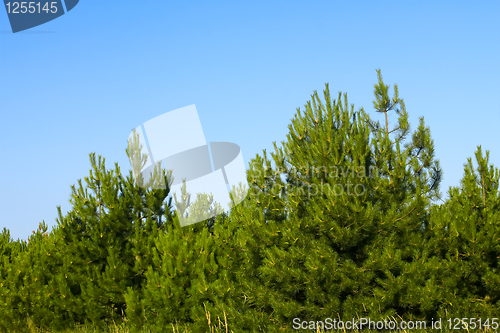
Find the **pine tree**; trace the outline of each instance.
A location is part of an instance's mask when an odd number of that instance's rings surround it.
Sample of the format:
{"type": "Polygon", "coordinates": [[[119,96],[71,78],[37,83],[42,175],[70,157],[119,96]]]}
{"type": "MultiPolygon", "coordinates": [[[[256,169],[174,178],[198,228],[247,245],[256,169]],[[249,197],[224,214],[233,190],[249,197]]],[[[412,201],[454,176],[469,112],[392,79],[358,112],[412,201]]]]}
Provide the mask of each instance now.
{"type": "Polygon", "coordinates": [[[127,303],[127,315],[132,326],[139,329],[145,326],[155,329],[170,327],[174,324],[189,324],[194,331],[201,331],[206,328],[206,316],[205,309],[216,302],[217,297],[212,282],[218,278],[219,270],[215,258],[216,250],[211,232],[217,221],[223,220],[226,215],[222,214],[209,220],[185,226],[181,226],[178,216],[174,216],[173,223],[166,225],[164,232],[160,233],[154,241],[152,265],[148,268],[145,274],[146,281],[140,293],[129,288],[126,295],[127,303]]]}
{"type": "Polygon", "coordinates": [[[394,109],[399,115],[398,124],[392,132],[372,121],[362,109],[356,112],[348,103],[345,95],[332,100],[327,84],[322,102],[316,91],[302,113],[299,108],[290,126],[286,141],[271,154],[272,162],[267,156],[254,158],[249,175],[252,192],[247,203],[234,207],[231,213],[232,222],[238,230],[246,277],[241,277],[239,284],[246,286],[247,306],[272,316],[270,325],[290,325],[292,318],[320,320],[335,314],[350,318],[361,315],[379,318],[411,312],[411,307],[402,300],[408,286],[404,272],[417,264],[415,260],[419,255],[431,200],[436,199],[441,173],[438,162],[434,159],[433,142],[421,118],[419,129],[411,134],[411,141],[403,147],[406,138],[410,133],[406,110],[395,86],[395,97],[390,98],[379,71],[379,82],[375,86],[376,110],[385,114],[394,109]]]}
{"type": "MultiPolygon", "coordinates": [[[[489,151],[484,157],[480,145],[475,154],[477,168],[475,169],[471,158],[464,167],[464,174],[459,187],[450,187],[448,192],[449,198],[443,205],[434,207],[432,214],[431,224],[433,235],[429,247],[434,251],[434,255],[440,259],[439,264],[447,269],[432,274],[429,278],[436,286],[445,291],[440,300],[433,306],[438,315],[443,317],[448,315],[482,318],[494,317],[500,313],[500,242],[500,226],[498,222],[500,219],[499,170],[489,163],[489,151]]],[[[426,296],[425,290],[422,296],[426,296]]]]}
{"type": "MultiPolygon", "coordinates": [[[[69,294],[59,305],[77,315],[79,321],[87,321],[99,326],[109,320],[119,321],[124,318],[126,310],[125,294],[129,288],[140,291],[145,280],[145,274],[152,261],[154,241],[160,230],[165,229],[165,223],[172,223],[171,201],[167,200],[169,186],[156,186],[159,184],[169,184],[168,175],[157,167],[147,182],[133,177],[132,170],[127,178],[122,177],[118,164],[114,170],[106,170],[104,158],[91,153],[90,158],[92,167],[89,176],[85,178],[86,186],[80,180],[78,188],[73,185],[71,198],[72,210],[64,217],[59,210],[57,234],[61,257],[65,259],[59,276],[60,284],[66,284],[69,294]]],[[[138,138],[136,135],[129,143],[127,153],[132,161],[144,163],[147,156],[141,155],[138,160],[135,154],[138,148],[138,138]]],[[[138,165],[132,164],[135,173],[138,165]]]]}
{"type": "MultiPolygon", "coordinates": [[[[64,310],[58,304],[58,299],[64,297],[64,293],[60,292],[60,287],[54,277],[60,267],[53,233],[48,234],[46,225],[43,221],[28,239],[28,242],[14,243],[21,246],[22,250],[11,256],[11,262],[5,262],[6,274],[3,278],[5,289],[0,292],[2,300],[2,316],[0,322],[5,329],[24,329],[29,322],[38,327],[48,327],[58,329],[69,326],[73,318],[67,317],[64,310]]],[[[16,245],[17,250],[21,249],[16,245]]]]}
{"type": "Polygon", "coordinates": [[[24,255],[27,250],[27,243],[19,240],[15,241],[11,240],[10,231],[4,228],[0,236],[0,310],[2,314],[0,317],[0,329],[3,331],[25,322],[25,315],[21,312],[24,308],[22,296],[19,293],[19,288],[22,288],[22,279],[24,275],[15,266],[18,262],[18,258],[24,255]]]}
{"type": "MultiPolygon", "coordinates": [[[[222,211],[222,207],[213,201],[213,197],[203,193],[192,198],[186,189],[185,179],[179,197],[175,195],[169,199],[169,208],[173,199],[175,203],[176,213],[169,215],[168,223],[162,224],[162,230],[153,237],[147,238],[150,242],[150,264],[143,271],[145,280],[140,289],[128,287],[125,296],[127,307],[126,314],[130,325],[135,329],[140,329],[145,326],[163,330],[175,323],[194,323],[205,328],[205,308],[204,303],[209,304],[214,298],[214,292],[207,286],[217,277],[217,266],[214,261],[212,233],[215,220],[224,216],[217,217],[222,211]]],[[[139,184],[143,184],[144,180],[141,172],[148,154],[141,154],[141,148],[136,137],[129,150],[133,152],[132,158],[134,169],[134,173],[139,184]]],[[[171,184],[171,169],[163,172],[168,176],[162,184],[157,175],[152,175],[147,179],[157,185],[151,187],[162,188],[164,184],[171,184]]]]}

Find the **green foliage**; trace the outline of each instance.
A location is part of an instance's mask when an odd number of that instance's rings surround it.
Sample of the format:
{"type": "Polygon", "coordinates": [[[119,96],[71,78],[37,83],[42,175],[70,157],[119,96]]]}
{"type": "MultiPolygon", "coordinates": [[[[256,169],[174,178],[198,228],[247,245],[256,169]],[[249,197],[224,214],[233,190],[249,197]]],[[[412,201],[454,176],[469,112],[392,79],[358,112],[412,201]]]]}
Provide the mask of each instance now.
{"type": "MultiPolygon", "coordinates": [[[[154,189],[146,190],[136,184],[131,173],[126,180],[122,177],[118,166],[113,170],[106,170],[104,160],[91,155],[92,169],[89,176],[85,178],[86,184],[85,189],[80,180],[78,189],[73,187],[72,200],[73,210],[64,217],[60,214],[57,237],[60,251],[65,259],[62,271],[73,296],[69,299],[77,298],[78,302],[71,311],[82,316],[81,321],[85,320],[97,324],[105,320],[119,321],[123,318],[126,308],[124,295],[128,288],[140,290],[145,279],[145,271],[151,266],[153,241],[160,229],[164,228],[164,214],[171,215],[170,207],[165,202],[169,189],[154,189]]],[[[172,216],[168,216],[167,222],[172,223],[172,216]]],[[[167,177],[164,172],[165,182],[167,177]]]]}
{"type": "Polygon", "coordinates": [[[217,271],[217,266],[214,260],[213,250],[213,241],[209,236],[208,229],[196,224],[191,226],[181,227],[177,222],[168,226],[165,233],[160,234],[155,240],[152,265],[148,269],[145,275],[147,281],[142,291],[143,296],[141,300],[129,287],[127,296],[131,304],[130,311],[136,312],[129,317],[135,317],[135,324],[139,327],[143,324],[152,324],[162,327],[168,326],[174,322],[192,322],[192,317],[204,317],[203,302],[210,298],[209,285],[217,271]],[[140,316],[137,312],[141,311],[140,316]]]}
{"type": "Polygon", "coordinates": [[[63,215],[60,208],[57,226],[49,233],[44,222],[27,241],[12,241],[6,228],[0,235],[0,331],[23,331],[28,325],[56,330],[70,329],[84,326],[116,328],[129,327],[131,331],[203,331],[266,332],[290,331],[294,318],[311,321],[335,317],[344,319],[364,317],[376,320],[399,318],[406,320],[458,317],[492,318],[500,312],[500,224],[499,170],[491,166],[479,147],[476,155],[477,169],[469,158],[460,187],[450,188],[448,201],[436,205],[442,173],[434,153],[434,143],[422,117],[415,131],[411,130],[405,105],[395,85],[393,97],[378,70],[378,81],[374,88],[374,106],[376,113],[384,114],[385,126],[371,119],[364,109],[354,110],[344,93],[333,99],[327,84],[321,98],[317,91],[291,121],[287,138],[269,154],[265,151],[252,160],[247,171],[248,195],[242,186],[232,189],[233,204],[230,213],[224,213],[210,195],[204,194],[191,198],[184,184],[179,198],[170,196],[171,174],[156,165],[146,177],[141,172],[148,159],[135,132],[126,151],[133,169],[125,178],[118,167],[107,169],[103,157],[90,154],[90,175],[72,187],[70,211],[63,215]],[[393,129],[389,129],[388,112],[394,112],[399,116],[393,129]],[[173,214],[172,200],[178,210],[173,214]]]}
{"type": "Polygon", "coordinates": [[[388,130],[368,126],[373,123],[362,109],[356,112],[348,103],[346,95],[332,99],[327,85],[321,100],[317,92],[312,95],[303,112],[299,109],[289,128],[287,139],[280,148],[276,145],[270,161],[265,151],[263,157],[256,156],[248,172],[252,190],[248,202],[234,208],[231,215],[232,223],[242,226],[238,229],[245,268],[246,291],[249,306],[272,317],[268,322],[291,323],[293,318],[305,318],[317,320],[336,314],[346,318],[354,318],[361,315],[373,318],[385,318],[396,315],[418,316],[421,312],[410,310],[411,305],[418,308],[418,304],[406,305],[403,299],[408,292],[407,275],[402,273],[417,268],[424,235],[422,229],[428,215],[426,210],[438,186],[440,174],[439,166],[433,155],[433,143],[423,121],[405,150],[399,147],[409,132],[406,112],[403,102],[396,94],[390,103],[379,72],[379,83],[376,87],[377,107],[379,112],[387,112],[402,104],[396,141],[391,142],[388,130]],[[434,177],[429,181],[428,172],[434,177]]]}
{"type": "MultiPolygon", "coordinates": [[[[147,269],[152,265],[152,248],[159,232],[174,219],[167,198],[169,189],[144,189],[138,186],[131,174],[124,180],[117,165],[115,170],[106,170],[104,159],[91,154],[90,158],[92,167],[89,176],[85,178],[85,187],[80,180],[77,187],[73,186],[71,197],[72,209],[64,217],[59,207],[58,225],[49,236],[46,232],[47,227],[43,224],[27,244],[8,243],[8,235],[4,232],[2,240],[3,256],[2,276],[6,282],[0,294],[1,306],[9,309],[0,322],[5,327],[21,327],[28,316],[35,325],[60,329],[87,322],[100,326],[110,321],[119,322],[124,318],[126,307],[124,295],[128,288],[141,290],[147,269]]],[[[168,179],[164,171],[163,178],[168,179]]]]}
{"type": "Polygon", "coordinates": [[[450,187],[449,192],[449,198],[446,203],[433,209],[433,226],[432,249],[435,256],[440,259],[441,265],[449,267],[447,273],[433,276],[436,285],[439,285],[444,292],[440,299],[441,306],[440,314],[453,313],[474,317],[491,317],[500,313],[500,225],[500,221],[499,170],[488,164],[489,158],[489,151],[484,157],[480,145],[475,154],[477,166],[475,170],[471,158],[464,167],[464,176],[459,187],[450,187]]]}

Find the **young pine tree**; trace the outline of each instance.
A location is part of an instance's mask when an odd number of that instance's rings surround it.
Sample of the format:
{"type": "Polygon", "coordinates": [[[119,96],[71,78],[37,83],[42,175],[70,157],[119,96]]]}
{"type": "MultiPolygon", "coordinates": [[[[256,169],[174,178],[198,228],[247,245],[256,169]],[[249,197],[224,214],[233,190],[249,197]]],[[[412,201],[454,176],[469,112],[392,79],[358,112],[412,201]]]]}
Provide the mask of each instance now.
{"type": "MultiPolygon", "coordinates": [[[[164,229],[165,223],[172,223],[171,202],[167,200],[169,188],[144,188],[138,185],[146,185],[151,187],[149,183],[136,181],[131,172],[126,179],[122,176],[118,165],[112,170],[106,170],[104,159],[91,154],[90,158],[92,167],[89,177],[85,177],[86,187],[79,180],[79,187],[72,187],[71,201],[73,208],[65,217],[60,213],[57,233],[59,250],[64,261],[59,278],[61,283],[67,286],[68,295],[61,303],[61,307],[68,308],[71,304],[73,312],[77,314],[80,321],[88,321],[96,325],[112,320],[118,321],[124,318],[126,309],[125,295],[129,287],[140,292],[145,279],[146,270],[152,263],[152,247],[160,229],[164,229]]],[[[150,182],[161,180],[168,184],[166,173],[156,168],[150,182]]],[[[136,137],[130,142],[127,151],[130,157],[138,141],[136,137]]]]}
{"type": "Polygon", "coordinates": [[[255,309],[271,317],[261,325],[290,327],[293,318],[319,320],[336,315],[347,318],[364,315],[373,318],[386,318],[392,315],[419,316],[420,312],[404,301],[410,287],[406,272],[418,266],[431,200],[436,197],[441,174],[438,162],[434,158],[433,143],[422,119],[417,130],[410,134],[407,112],[395,86],[395,97],[391,98],[379,72],[379,81],[375,86],[375,110],[386,114],[393,110],[400,115],[395,130],[389,130],[388,124],[383,128],[371,120],[363,109],[357,112],[348,104],[346,95],[339,94],[338,100],[332,99],[327,84],[323,102],[316,91],[305,107],[305,111],[298,110],[290,126],[286,141],[272,153],[270,161],[266,154],[253,160],[248,178],[252,191],[246,203],[233,208],[231,216],[241,249],[243,273],[237,274],[247,308],[255,309]],[[409,142],[404,139],[411,134],[409,142]]]}
{"type": "MultiPolygon", "coordinates": [[[[449,198],[444,205],[433,207],[431,223],[433,234],[430,245],[435,256],[440,259],[439,265],[442,269],[436,270],[429,276],[429,280],[441,290],[445,291],[440,301],[434,304],[434,310],[442,317],[451,315],[481,318],[492,318],[500,313],[500,223],[500,207],[499,184],[500,177],[499,170],[489,163],[489,151],[484,157],[480,145],[475,154],[477,166],[475,169],[471,159],[464,165],[464,173],[460,187],[449,187],[449,198]]],[[[422,295],[426,297],[426,292],[422,289],[422,295]]]]}

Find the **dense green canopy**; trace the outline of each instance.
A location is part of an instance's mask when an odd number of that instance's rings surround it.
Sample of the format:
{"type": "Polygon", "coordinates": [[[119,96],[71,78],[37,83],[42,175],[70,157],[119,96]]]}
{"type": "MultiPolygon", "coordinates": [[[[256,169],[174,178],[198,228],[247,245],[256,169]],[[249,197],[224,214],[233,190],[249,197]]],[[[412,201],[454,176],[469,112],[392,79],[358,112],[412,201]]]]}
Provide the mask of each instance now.
{"type": "MultiPolygon", "coordinates": [[[[322,94],[314,92],[302,110],[298,109],[291,122],[286,140],[252,159],[247,172],[249,191],[244,201],[225,214],[182,228],[170,197],[168,171],[156,169],[156,178],[168,186],[162,189],[144,187],[141,179],[122,175],[119,167],[107,169],[103,158],[90,154],[91,169],[89,176],[72,188],[72,209],[64,216],[59,208],[58,225],[49,233],[44,222],[27,242],[12,240],[6,228],[0,235],[0,330],[5,331],[26,327],[27,319],[39,327],[62,329],[86,322],[96,326],[125,321],[132,328],[150,327],[165,330],[177,323],[188,325],[193,332],[207,331],[207,317],[223,319],[230,330],[268,332],[292,329],[295,321],[323,321],[327,318],[346,319],[359,318],[431,321],[435,318],[492,318],[500,313],[500,223],[499,172],[478,147],[475,156],[476,168],[469,158],[460,187],[449,188],[449,200],[440,202],[439,186],[442,176],[429,130],[422,117],[415,130],[411,130],[405,105],[395,85],[393,97],[378,70],[378,81],[374,88],[376,114],[371,117],[362,109],[356,110],[341,92],[334,100],[327,84],[322,94]],[[397,124],[388,124],[389,112],[396,112],[397,124]],[[383,125],[376,121],[377,113],[383,114],[383,125]]],[[[143,156],[133,155],[138,143],[132,140],[126,152],[140,165],[144,164],[143,156]]],[[[215,209],[208,197],[199,197],[199,209],[215,209]]]]}

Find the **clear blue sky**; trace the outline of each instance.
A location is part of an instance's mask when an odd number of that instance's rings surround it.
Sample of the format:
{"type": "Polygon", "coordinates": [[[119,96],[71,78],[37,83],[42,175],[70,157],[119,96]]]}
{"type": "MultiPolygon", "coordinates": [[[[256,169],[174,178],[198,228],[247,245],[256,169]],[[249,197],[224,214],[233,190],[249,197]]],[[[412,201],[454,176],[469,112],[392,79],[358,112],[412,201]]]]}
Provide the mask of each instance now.
{"type": "Polygon", "coordinates": [[[125,172],[130,168],[125,149],[131,129],[160,114],[195,103],[208,141],[227,141],[239,144],[246,163],[263,149],[271,150],[273,141],[285,140],[287,127],[297,108],[303,106],[315,89],[321,91],[328,81],[332,92],[345,91],[356,109],[363,107],[372,114],[373,86],[376,82],[376,69],[381,68],[386,84],[397,83],[415,129],[419,117],[424,117],[436,145],[436,153],[444,170],[443,195],[450,186],[459,185],[467,158],[474,156],[477,144],[490,151],[490,161],[500,168],[499,131],[500,109],[500,2],[450,1],[258,1],[82,0],[72,11],[53,21],[24,32],[11,34],[6,11],[0,7],[0,142],[2,148],[0,170],[0,226],[11,230],[12,237],[26,239],[43,219],[50,227],[56,224],[56,206],[61,205],[64,213],[69,209],[70,186],[88,174],[90,166],[88,155],[92,152],[105,156],[109,168],[117,161],[125,172]]]}

